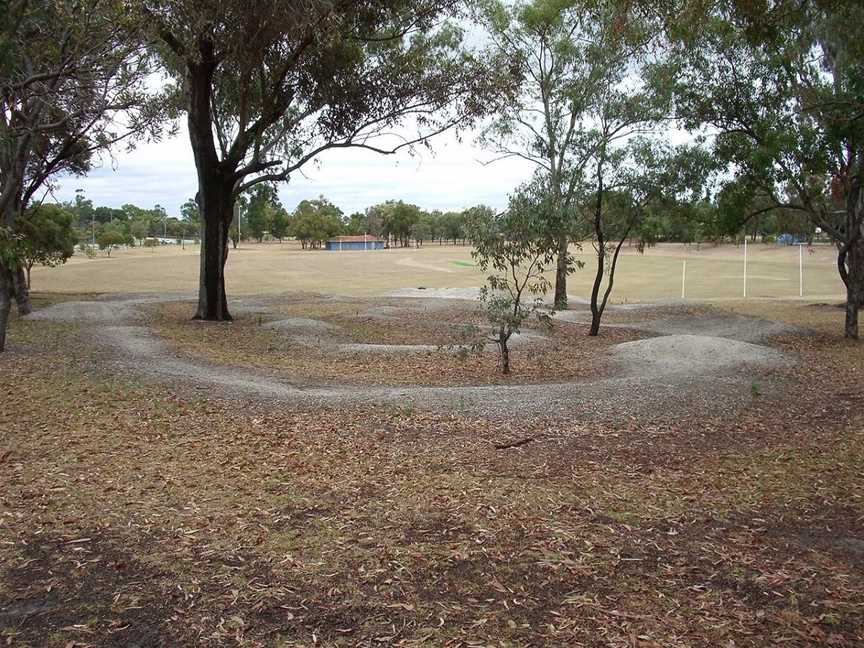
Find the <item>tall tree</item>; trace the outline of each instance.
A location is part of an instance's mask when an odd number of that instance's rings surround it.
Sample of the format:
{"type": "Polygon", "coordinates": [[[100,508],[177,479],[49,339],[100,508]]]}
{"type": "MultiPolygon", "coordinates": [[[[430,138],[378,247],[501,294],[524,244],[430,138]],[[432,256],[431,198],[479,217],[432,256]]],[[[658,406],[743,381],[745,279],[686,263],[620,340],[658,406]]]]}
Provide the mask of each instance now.
{"type": "Polygon", "coordinates": [[[263,239],[264,234],[271,229],[276,210],[281,208],[276,190],[271,184],[257,184],[250,190],[248,206],[246,213],[247,232],[260,243],[263,239]]]}
{"type": "MultiPolygon", "coordinates": [[[[0,225],[10,229],[28,204],[59,174],[80,174],[88,171],[92,154],[145,133],[158,135],[168,103],[154,100],[145,83],[150,70],[148,57],[129,20],[124,16],[124,3],[113,0],[57,0],[50,2],[10,0],[0,9],[0,225]]],[[[13,284],[21,308],[28,310],[22,269],[1,263],[0,268],[0,350],[3,346],[13,284]]],[[[8,260],[15,255],[1,255],[8,260]]]]}
{"type": "MultiPolygon", "coordinates": [[[[550,195],[547,225],[558,239],[558,248],[554,300],[557,308],[567,308],[567,276],[573,268],[569,245],[573,237],[573,209],[583,174],[603,141],[592,126],[609,101],[609,93],[625,94],[639,92],[638,85],[623,83],[623,76],[638,74],[636,55],[644,50],[649,38],[643,19],[628,12],[629,4],[602,0],[530,0],[506,4],[499,0],[484,2],[481,16],[489,31],[494,51],[510,60],[521,80],[518,96],[500,111],[482,136],[482,142],[497,154],[496,159],[515,157],[530,161],[544,176],[550,195]]],[[[606,133],[607,138],[619,138],[635,124],[630,122],[606,133]]]]}
{"type": "Polygon", "coordinates": [[[139,0],[138,5],[162,44],[166,66],[182,87],[189,134],[198,174],[198,192],[204,229],[197,318],[216,320],[230,319],[224,285],[228,230],[236,197],[256,184],[284,180],[329,148],[361,147],[386,154],[419,143],[490,108],[483,99],[495,85],[498,67],[491,60],[479,65],[460,46],[460,30],[440,20],[457,5],[455,0],[304,0],[299,2],[220,0],[139,0]],[[376,137],[407,120],[418,129],[416,137],[394,142],[376,137]]]}
{"type": "Polygon", "coordinates": [[[343,215],[340,209],[322,196],[315,200],[305,200],[298,204],[291,221],[290,232],[300,241],[303,248],[309,247],[318,248],[326,240],[339,234],[343,226],[342,219],[343,215]]]}
{"type": "Polygon", "coordinates": [[[590,296],[591,322],[588,335],[595,336],[599,334],[601,321],[613,289],[619,255],[625,242],[643,223],[651,205],[670,208],[680,203],[691,203],[698,199],[714,167],[711,158],[699,146],[683,145],[673,147],[655,138],[639,137],[629,140],[624,146],[618,147],[607,137],[611,116],[617,114],[618,119],[628,119],[624,113],[604,113],[599,122],[603,140],[596,156],[596,165],[586,197],[587,219],[597,260],[595,275],[590,296]]]}
{"type": "Polygon", "coordinates": [[[680,60],[669,76],[675,81],[680,113],[692,128],[708,127],[715,136],[713,151],[729,163],[730,177],[724,196],[742,205],[763,203],[754,210],[740,215],[742,222],[774,208],[803,213],[832,238],[838,248],[837,268],[846,288],[845,337],[859,338],[858,312],[864,303],[864,92],[864,40],[860,39],[864,21],[864,4],[834,0],[774,0],[758,3],[728,0],[716,3],[706,15],[701,3],[682,2],[671,32],[676,39],[680,60]]]}
{"type": "Polygon", "coordinates": [[[345,230],[347,234],[354,235],[358,235],[367,234],[369,231],[369,224],[365,213],[361,212],[354,212],[349,216],[345,225],[345,230]]]}
{"type": "Polygon", "coordinates": [[[398,241],[402,247],[407,247],[410,239],[413,227],[419,222],[421,215],[421,210],[417,205],[404,203],[402,200],[394,202],[388,203],[389,207],[385,217],[383,231],[386,236],[392,237],[394,241],[398,241]]]}
{"type": "Polygon", "coordinates": [[[288,235],[290,222],[286,210],[280,205],[274,207],[270,224],[270,231],[272,236],[282,242],[284,238],[288,235]]]}
{"type": "Polygon", "coordinates": [[[74,227],[75,216],[71,211],[57,204],[42,204],[28,209],[21,218],[17,219],[16,230],[21,234],[20,257],[26,273],[26,283],[29,291],[31,285],[31,269],[36,264],[52,267],[62,264],[73,255],[77,238],[74,227]]]}
{"type": "Polygon", "coordinates": [[[508,210],[499,214],[484,206],[477,206],[466,211],[465,228],[474,247],[472,254],[482,272],[489,272],[479,297],[491,329],[484,338],[496,344],[499,352],[499,365],[503,374],[510,374],[510,355],[509,342],[513,334],[518,334],[524,321],[534,314],[538,314],[543,304],[542,298],[551,286],[544,273],[555,259],[557,242],[547,226],[548,210],[558,208],[553,205],[550,193],[542,180],[535,179],[510,195],[508,210]]]}

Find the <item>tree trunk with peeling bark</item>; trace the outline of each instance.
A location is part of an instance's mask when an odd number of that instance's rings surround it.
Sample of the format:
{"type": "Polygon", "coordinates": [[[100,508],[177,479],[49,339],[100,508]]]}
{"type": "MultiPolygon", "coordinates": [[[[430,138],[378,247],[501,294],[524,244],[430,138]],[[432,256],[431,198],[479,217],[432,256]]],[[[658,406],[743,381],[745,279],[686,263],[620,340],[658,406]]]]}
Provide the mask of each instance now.
{"type": "Polygon", "coordinates": [[[841,275],[846,286],[847,294],[845,322],[844,327],[844,337],[851,339],[859,340],[859,311],[864,305],[864,236],[859,235],[858,239],[850,245],[845,255],[841,254],[837,264],[845,267],[841,267],[841,275]]]}
{"type": "Polygon", "coordinates": [[[568,300],[567,295],[568,255],[569,239],[567,235],[562,235],[559,240],[558,245],[558,254],[556,268],[556,275],[554,301],[554,306],[556,310],[561,310],[566,309],[568,300]]]}
{"type": "Polygon", "coordinates": [[[859,340],[859,311],[864,305],[864,169],[851,179],[846,197],[846,209],[845,240],[840,246],[838,257],[838,269],[847,291],[846,311],[844,329],[844,337],[859,340]]]}
{"type": "Polygon", "coordinates": [[[32,305],[30,300],[29,285],[29,281],[26,275],[23,267],[19,265],[17,269],[12,274],[12,286],[14,291],[15,299],[19,315],[24,316],[29,315],[32,311],[32,305]]]}
{"type": "Polygon", "coordinates": [[[0,352],[4,352],[9,317],[11,306],[11,288],[9,284],[9,271],[0,263],[0,352]]]}

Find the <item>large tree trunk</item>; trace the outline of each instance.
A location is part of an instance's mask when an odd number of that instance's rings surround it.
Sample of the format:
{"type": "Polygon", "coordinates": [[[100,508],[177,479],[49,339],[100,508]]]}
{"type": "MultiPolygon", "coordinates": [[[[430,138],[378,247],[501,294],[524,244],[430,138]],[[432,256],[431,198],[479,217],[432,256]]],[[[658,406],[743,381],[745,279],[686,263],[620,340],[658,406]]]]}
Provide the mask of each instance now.
{"type": "Polygon", "coordinates": [[[5,351],[5,343],[9,317],[11,308],[11,295],[10,274],[4,266],[0,263],[0,352],[5,351]]]}
{"type": "Polygon", "coordinates": [[[844,331],[844,337],[855,340],[859,339],[859,325],[858,316],[860,305],[852,300],[852,296],[850,293],[846,306],[846,313],[844,331]]]}
{"type": "Polygon", "coordinates": [[[567,308],[567,301],[568,245],[569,241],[567,236],[564,235],[559,238],[556,272],[556,276],[554,300],[554,308],[561,310],[567,308]]]}
{"type": "Polygon", "coordinates": [[[214,138],[211,108],[213,76],[216,65],[212,43],[203,42],[199,44],[200,62],[188,65],[187,76],[188,98],[189,102],[187,119],[191,146],[195,161],[198,179],[198,200],[201,217],[202,228],[198,307],[194,319],[218,321],[231,320],[227,302],[224,279],[224,269],[228,251],[228,232],[233,216],[234,170],[238,161],[226,163],[219,159],[214,138]]]}
{"type": "MultiPolygon", "coordinates": [[[[0,261],[0,352],[5,351],[5,343],[11,306],[11,301],[14,290],[11,271],[0,261]]],[[[12,199],[13,193],[7,186],[0,196],[0,225],[11,231],[14,225],[15,207],[12,199]]]]}
{"type": "Polygon", "coordinates": [[[228,196],[212,196],[212,204],[208,205],[208,200],[202,201],[202,218],[203,228],[200,254],[201,258],[199,282],[199,299],[195,319],[215,321],[228,321],[232,320],[228,307],[225,287],[224,272],[228,254],[228,229],[231,218],[226,219],[225,214],[231,214],[230,191],[228,196]],[[206,210],[210,206],[210,213],[206,210]]]}
{"type": "Polygon", "coordinates": [[[16,302],[19,315],[24,316],[29,315],[32,311],[32,305],[30,300],[29,285],[29,280],[26,275],[23,267],[20,265],[12,275],[13,287],[16,302]]]}
{"type": "Polygon", "coordinates": [[[864,171],[858,176],[853,178],[846,202],[846,230],[847,242],[842,246],[838,259],[838,269],[847,291],[846,315],[844,329],[844,337],[859,340],[859,311],[864,305],[864,171]]]}
{"type": "Polygon", "coordinates": [[[864,238],[859,237],[856,241],[852,243],[845,255],[841,255],[840,263],[845,265],[845,272],[843,278],[847,291],[846,313],[844,329],[844,337],[851,339],[859,340],[859,311],[864,305],[864,238]]]}

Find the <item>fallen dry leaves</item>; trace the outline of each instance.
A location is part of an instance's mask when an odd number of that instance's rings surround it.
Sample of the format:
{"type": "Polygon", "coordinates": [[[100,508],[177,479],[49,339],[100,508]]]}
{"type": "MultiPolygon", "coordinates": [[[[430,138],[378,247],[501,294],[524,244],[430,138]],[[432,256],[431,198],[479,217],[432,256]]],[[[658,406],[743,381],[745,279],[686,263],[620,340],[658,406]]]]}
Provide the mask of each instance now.
{"type": "Polygon", "coordinates": [[[384,318],[365,315],[377,302],[355,298],[337,301],[318,296],[303,296],[274,306],[285,315],[317,319],[337,327],[335,334],[298,331],[299,335],[326,343],[319,347],[261,325],[279,318],[269,306],[261,312],[239,312],[230,327],[190,322],[191,303],[175,302],[161,305],[153,311],[152,326],[157,333],[172,344],[178,354],[228,365],[276,371],[280,375],[313,384],[338,382],[352,384],[422,385],[506,384],[515,381],[550,382],[602,377],[608,371],[606,351],[611,345],[643,337],[637,331],[609,328],[602,337],[587,338],[585,325],[557,322],[551,329],[531,321],[524,330],[548,339],[525,346],[512,345],[513,376],[502,376],[497,365],[497,355],[493,348],[482,354],[457,355],[451,345],[464,344],[467,340],[461,332],[465,324],[483,325],[483,318],[471,302],[463,302],[418,313],[399,305],[390,307],[394,313],[384,318]],[[326,346],[352,343],[391,345],[425,345],[443,348],[417,352],[338,351],[326,346]]]}
{"type": "Polygon", "coordinates": [[[0,439],[0,642],[13,646],[557,646],[670,647],[853,646],[864,643],[864,431],[861,394],[862,351],[827,334],[783,337],[773,343],[800,354],[803,361],[781,390],[756,398],[737,420],[698,417],[671,423],[633,421],[616,426],[555,419],[501,423],[449,414],[366,406],[347,409],[285,409],[273,404],[195,397],[127,375],[113,375],[76,340],[76,332],[36,323],[26,337],[15,331],[19,345],[38,337],[40,345],[3,357],[0,439]]]}

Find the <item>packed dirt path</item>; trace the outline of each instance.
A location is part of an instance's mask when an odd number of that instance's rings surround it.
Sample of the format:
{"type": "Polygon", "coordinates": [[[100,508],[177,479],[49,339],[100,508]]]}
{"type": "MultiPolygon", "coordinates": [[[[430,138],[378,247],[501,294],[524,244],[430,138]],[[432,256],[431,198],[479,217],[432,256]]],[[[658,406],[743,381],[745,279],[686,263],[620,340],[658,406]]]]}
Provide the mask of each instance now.
{"type": "MultiPolygon", "coordinates": [[[[695,410],[707,414],[731,413],[751,400],[754,381],[793,363],[793,359],[769,347],[752,343],[789,329],[775,322],[733,315],[705,319],[687,318],[616,324],[651,331],[659,336],[614,346],[611,352],[616,371],[611,376],[575,382],[440,387],[416,386],[364,386],[337,384],[318,384],[276,376],[264,370],[251,370],[181,357],[148,327],[146,314],[141,307],[160,302],[151,296],[129,295],[96,300],[59,303],[33,313],[33,318],[61,321],[85,322],[91,343],[109,351],[107,361],[121,370],[138,372],[152,378],[214,389],[229,397],[328,405],[369,403],[452,411],[490,418],[509,418],[515,416],[552,416],[615,420],[637,417],[670,418],[695,410]]],[[[268,309],[267,299],[237,300],[233,303],[236,311],[268,309]]],[[[581,320],[579,311],[567,311],[558,318],[565,324],[581,320]]],[[[443,296],[434,293],[429,299],[438,300],[443,296]]]]}

